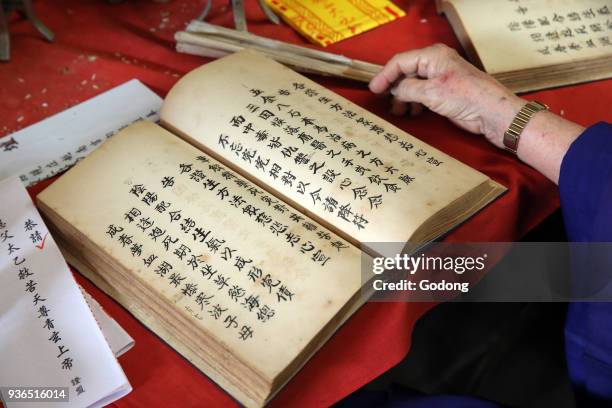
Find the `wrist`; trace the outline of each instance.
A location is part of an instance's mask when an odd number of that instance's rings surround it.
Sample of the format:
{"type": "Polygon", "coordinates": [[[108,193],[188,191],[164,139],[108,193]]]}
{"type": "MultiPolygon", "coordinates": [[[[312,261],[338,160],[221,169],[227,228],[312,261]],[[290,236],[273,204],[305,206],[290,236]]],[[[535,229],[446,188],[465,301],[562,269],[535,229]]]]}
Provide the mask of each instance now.
{"type": "Polygon", "coordinates": [[[572,142],[584,131],[583,127],[575,123],[569,121],[548,111],[541,111],[536,114],[525,129],[517,150],[517,155],[519,159],[537,170],[555,183],[558,183],[559,174],[562,161],[572,142]]]}
{"type": "Polygon", "coordinates": [[[503,141],[504,134],[521,108],[527,103],[527,101],[511,93],[499,98],[497,103],[490,105],[484,121],[484,133],[488,140],[492,142],[496,146],[500,148],[504,148],[503,141]]]}

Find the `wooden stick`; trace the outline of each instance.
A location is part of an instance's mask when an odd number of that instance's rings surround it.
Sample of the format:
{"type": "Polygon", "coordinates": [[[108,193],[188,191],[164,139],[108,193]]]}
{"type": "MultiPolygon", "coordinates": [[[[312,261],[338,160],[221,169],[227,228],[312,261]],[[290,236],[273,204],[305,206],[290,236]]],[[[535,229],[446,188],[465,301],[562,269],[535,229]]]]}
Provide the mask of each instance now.
{"type": "MultiPolygon", "coordinates": [[[[181,42],[176,44],[176,50],[180,52],[195,55],[212,58],[220,58],[227,55],[231,54],[232,52],[223,51],[215,49],[203,47],[203,46],[181,42]]],[[[320,75],[327,76],[334,76],[333,74],[326,72],[322,72],[319,70],[311,68],[294,66],[287,63],[283,63],[286,65],[298,71],[303,73],[320,75]]]]}
{"type": "Polygon", "coordinates": [[[177,42],[177,50],[183,52],[188,52],[198,50],[195,54],[214,58],[223,53],[227,54],[240,51],[249,48],[261,53],[283,64],[290,66],[295,69],[302,72],[315,73],[359,80],[363,82],[369,82],[375,74],[371,72],[358,69],[343,64],[333,63],[318,60],[277,50],[272,50],[258,46],[244,45],[232,40],[225,40],[218,38],[211,38],[201,35],[189,33],[183,31],[175,33],[175,38],[177,42]],[[186,48],[182,45],[190,45],[186,48]]]}
{"type": "Polygon", "coordinates": [[[338,62],[346,64],[350,64],[351,60],[345,56],[321,51],[295,45],[255,35],[248,32],[242,32],[224,27],[206,23],[199,21],[192,21],[186,28],[187,32],[207,34],[213,36],[223,37],[246,42],[246,43],[264,46],[273,49],[278,49],[292,52],[293,53],[331,62],[338,62]]]}
{"type": "Polygon", "coordinates": [[[219,50],[211,49],[196,45],[187,43],[181,43],[176,43],[176,50],[182,53],[184,53],[206,57],[211,58],[221,58],[230,54],[231,53],[219,50]]]}
{"type": "Polygon", "coordinates": [[[275,54],[301,56],[325,62],[343,65],[346,69],[366,72],[370,72],[372,76],[381,70],[381,66],[367,62],[348,58],[342,55],[335,54],[287,43],[255,35],[247,32],[243,32],[227,28],[198,21],[192,21],[187,28],[188,32],[195,33],[202,37],[213,38],[217,40],[230,43],[234,46],[239,45],[245,48],[256,48],[259,50],[266,49],[275,54]]]}

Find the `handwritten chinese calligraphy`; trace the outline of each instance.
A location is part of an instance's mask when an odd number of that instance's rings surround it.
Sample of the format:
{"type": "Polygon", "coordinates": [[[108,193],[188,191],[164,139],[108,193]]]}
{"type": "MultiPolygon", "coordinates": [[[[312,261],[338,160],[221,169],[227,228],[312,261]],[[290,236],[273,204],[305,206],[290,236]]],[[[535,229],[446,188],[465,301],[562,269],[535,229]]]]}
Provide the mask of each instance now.
{"type": "Polygon", "coordinates": [[[4,198],[4,205],[0,209],[0,307],[0,317],[6,326],[0,335],[0,356],[6,365],[17,369],[0,372],[0,383],[9,384],[15,382],[32,386],[47,386],[51,383],[57,386],[66,387],[70,395],[68,406],[88,406],[102,399],[114,400],[127,393],[131,389],[82,294],[51,236],[23,186],[17,178],[11,178],[0,182],[0,193],[4,198]]]}

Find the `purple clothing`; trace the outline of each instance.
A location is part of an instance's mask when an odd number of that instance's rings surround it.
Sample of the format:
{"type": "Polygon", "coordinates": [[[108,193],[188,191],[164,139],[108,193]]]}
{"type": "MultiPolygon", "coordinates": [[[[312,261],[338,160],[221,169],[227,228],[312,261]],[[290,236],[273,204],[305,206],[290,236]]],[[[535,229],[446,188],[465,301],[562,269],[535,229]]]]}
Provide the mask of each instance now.
{"type": "MultiPolygon", "coordinates": [[[[562,163],[559,184],[562,210],[569,240],[575,242],[612,242],[612,125],[602,122],[587,129],[570,147],[562,163]]],[[[570,304],[565,330],[567,359],[570,376],[575,387],[579,398],[603,400],[612,403],[612,303],[602,302],[597,303],[577,302],[570,304]]],[[[587,267],[593,260],[587,257],[576,260],[574,270],[577,286],[589,280],[596,280],[599,287],[606,282],[601,280],[608,273],[597,276],[590,276],[595,269],[612,269],[612,263],[599,260],[594,267],[587,267]]],[[[612,258],[612,254],[606,258],[612,258]]]]}
{"type": "MultiPolygon", "coordinates": [[[[602,122],[587,129],[572,144],[562,162],[559,184],[562,210],[568,238],[572,242],[612,242],[612,125],[602,122]]],[[[570,377],[575,388],[578,406],[612,406],[612,302],[575,302],[570,304],[565,329],[566,355],[570,377]]],[[[497,405],[491,402],[469,396],[451,395],[426,395],[407,390],[384,393],[377,393],[361,390],[337,405],[338,408],[380,406],[409,408],[432,407],[470,407],[489,408],[497,405]]],[[[572,249],[572,271],[574,279],[572,288],[577,290],[578,295],[588,293],[590,284],[598,290],[602,287],[612,269],[612,253],[602,255],[600,250],[594,260],[588,247],[572,249]]],[[[608,298],[612,298],[612,282],[608,287],[609,293],[608,298]]]]}

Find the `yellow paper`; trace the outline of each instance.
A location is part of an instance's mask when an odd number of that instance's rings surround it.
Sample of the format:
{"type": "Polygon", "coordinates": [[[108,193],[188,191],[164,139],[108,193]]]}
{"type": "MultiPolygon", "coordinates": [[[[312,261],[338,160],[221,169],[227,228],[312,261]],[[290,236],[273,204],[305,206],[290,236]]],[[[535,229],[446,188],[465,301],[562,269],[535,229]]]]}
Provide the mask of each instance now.
{"type": "Polygon", "coordinates": [[[269,5],[291,26],[315,44],[326,46],[366,31],[392,21],[405,15],[404,11],[387,0],[265,0],[269,5]]]}

